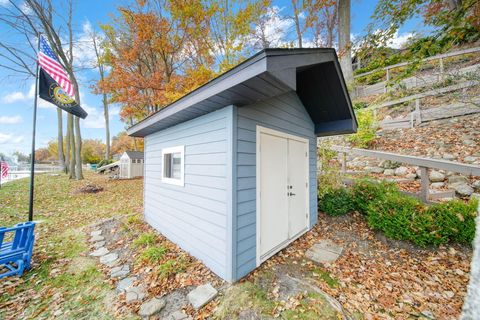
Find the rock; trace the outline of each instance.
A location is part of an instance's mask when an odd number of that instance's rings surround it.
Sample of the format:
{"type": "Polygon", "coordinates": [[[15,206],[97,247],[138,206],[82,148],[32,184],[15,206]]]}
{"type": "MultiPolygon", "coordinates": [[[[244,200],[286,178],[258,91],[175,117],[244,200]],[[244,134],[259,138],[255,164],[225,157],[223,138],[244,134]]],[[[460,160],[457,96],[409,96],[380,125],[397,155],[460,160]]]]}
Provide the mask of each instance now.
{"type": "Polygon", "coordinates": [[[381,167],[385,169],[395,169],[399,167],[400,165],[400,163],[394,161],[388,160],[384,160],[380,162],[379,167],[381,167]]]}
{"type": "Polygon", "coordinates": [[[469,182],[468,178],[464,177],[466,176],[457,175],[453,175],[448,178],[448,183],[451,184],[460,183],[465,183],[465,184],[469,182]]]}
{"type": "Polygon", "coordinates": [[[398,176],[403,176],[407,174],[408,172],[408,168],[406,167],[401,166],[396,169],[395,170],[395,175],[398,176]]]}
{"type": "Polygon", "coordinates": [[[451,161],[452,160],[456,159],[456,156],[452,154],[448,153],[444,153],[442,156],[443,159],[451,161]]]}
{"type": "Polygon", "coordinates": [[[153,298],[145,302],[140,306],[139,315],[143,317],[149,317],[159,312],[165,307],[166,303],[165,299],[153,298]]]}
{"type": "Polygon", "coordinates": [[[145,296],[145,291],[144,287],[140,285],[141,286],[137,286],[128,288],[125,289],[126,294],[125,298],[127,303],[134,302],[134,301],[143,300],[143,299],[145,296]]]}
{"type": "Polygon", "coordinates": [[[478,181],[474,181],[472,185],[474,189],[480,190],[480,180],[476,180],[478,181]]]}
{"type": "Polygon", "coordinates": [[[191,305],[197,310],[201,308],[216,297],[218,293],[216,289],[209,283],[206,283],[208,284],[198,286],[198,287],[193,290],[189,293],[188,293],[187,297],[191,305]]]}
{"type": "Polygon", "coordinates": [[[90,239],[90,242],[94,242],[106,240],[105,239],[103,236],[97,235],[96,236],[92,236],[90,239]]]}
{"type": "Polygon", "coordinates": [[[379,174],[384,172],[384,169],[380,167],[368,167],[365,169],[369,172],[374,173],[379,173],[379,174]]]}
{"type": "Polygon", "coordinates": [[[306,257],[318,263],[329,263],[333,262],[338,259],[341,254],[344,248],[336,244],[329,240],[322,240],[315,244],[309,249],[308,249],[306,253],[306,257]]]}
{"type": "Polygon", "coordinates": [[[102,234],[102,230],[96,230],[94,231],[93,231],[89,234],[93,237],[96,236],[100,236],[102,234]]]}
{"type": "Polygon", "coordinates": [[[100,242],[95,242],[93,245],[93,247],[97,249],[104,246],[106,243],[106,241],[98,241],[100,242]]]}
{"type": "Polygon", "coordinates": [[[104,247],[101,247],[99,248],[94,251],[90,253],[90,255],[96,257],[100,257],[105,255],[109,253],[109,251],[108,249],[104,247]]]}
{"type": "Polygon", "coordinates": [[[182,312],[183,311],[178,310],[174,312],[168,317],[168,320],[187,320],[191,319],[191,317],[182,312]]]}
{"type": "Polygon", "coordinates": [[[475,145],[475,141],[467,139],[468,140],[463,140],[462,143],[467,146],[470,146],[475,145]]]}
{"type": "Polygon", "coordinates": [[[449,298],[449,299],[454,297],[454,295],[455,295],[453,291],[445,291],[444,293],[445,297],[449,298]]]}
{"type": "Polygon", "coordinates": [[[111,265],[111,263],[115,262],[118,258],[118,254],[116,253],[110,253],[106,255],[105,255],[100,258],[100,263],[107,265],[111,265]]]}
{"type": "Polygon", "coordinates": [[[480,193],[472,193],[470,197],[472,198],[470,199],[477,199],[479,202],[480,204],[480,193]]]}
{"type": "Polygon", "coordinates": [[[384,175],[387,176],[394,176],[395,172],[395,170],[393,169],[385,169],[384,171],[384,175]]]}
{"type": "Polygon", "coordinates": [[[116,292],[119,294],[124,292],[126,289],[132,287],[135,280],[136,282],[137,278],[138,277],[128,277],[130,278],[126,278],[119,281],[116,288],[116,292]]]}
{"type": "Polygon", "coordinates": [[[472,195],[474,191],[472,187],[471,188],[468,184],[461,182],[456,182],[458,183],[451,184],[448,186],[455,190],[456,193],[460,196],[468,196],[472,195]]]}
{"type": "Polygon", "coordinates": [[[445,183],[443,182],[435,182],[431,184],[431,187],[435,189],[439,189],[445,186],[445,183]]]}
{"type": "Polygon", "coordinates": [[[111,269],[110,274],[110,278],[123,278],[127,276],[130,272],[130,270],[129,265],[123,265],[121,266],[115,267],[111,269]]]}
{"type": "Polygon", "coordinates": [[[476,161],[477,159],[476,157],[468,156],[464,158],[464,162],[467,163],[472,163],[476,161]]]}
{"type": "Polygon", "coordinates": [[[415,180],[417,176],[416,173],[408,173],[405,177],[406,179],[411,180],[415,180]]]}
{"type": "Polygon", "coordinates": [[[444,174],[440,172],[435,170],[431,170],[429,174],[429,180],[432,182],[443,182],[445,178],[445,176],[444,174]]]}

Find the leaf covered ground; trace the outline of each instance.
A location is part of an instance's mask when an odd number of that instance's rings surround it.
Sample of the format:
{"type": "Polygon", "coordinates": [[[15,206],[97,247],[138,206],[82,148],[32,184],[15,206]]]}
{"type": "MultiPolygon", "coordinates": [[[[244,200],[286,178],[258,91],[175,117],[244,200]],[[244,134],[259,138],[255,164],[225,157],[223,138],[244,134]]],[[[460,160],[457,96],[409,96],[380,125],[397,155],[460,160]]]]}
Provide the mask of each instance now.
{"type": "MultiPolygon", "coordinates": [[[[110,181],[103,176],[87,172],[84,181],[72,181],[62,174],[54,175],[50,174],[38,175],[35,182],[34,220],[38,221],[36,228],[36,240],[33,259],[33,269],[20,278],[9,278],[0,280],[0,319],[40,319],[60,317],[69,319],[82,318],[109,319],[113,318],[113,313],[109,308],[109,295],[111,288],[93,262],[87,255],[88,250],[83,227],[105,218],[142,212],[142,180],[110,181]],[[87,183],[104,187],[103,191],[96,193],[79,192],[87,183]]],[[[9,226],[27,220],[29,179],[22,179],[3,185],[0,191],[0,225],[9,226]]]]}

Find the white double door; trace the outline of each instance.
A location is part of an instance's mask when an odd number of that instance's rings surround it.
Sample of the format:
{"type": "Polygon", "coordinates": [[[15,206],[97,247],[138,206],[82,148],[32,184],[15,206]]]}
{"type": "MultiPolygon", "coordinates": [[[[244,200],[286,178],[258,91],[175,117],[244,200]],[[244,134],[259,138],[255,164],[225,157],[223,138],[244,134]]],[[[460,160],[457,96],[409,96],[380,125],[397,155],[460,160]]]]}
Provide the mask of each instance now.
{"type": "Polygon", "coordinates": [[[257,206],[257,265],[270,257],[307,230],[309,217],[308,200],[308,178],[309,174],[308,147],[308,140],[281,132],[257,126],[257,140],[259,144],[257,150],[257,195],[259,199],[257,206]]]}

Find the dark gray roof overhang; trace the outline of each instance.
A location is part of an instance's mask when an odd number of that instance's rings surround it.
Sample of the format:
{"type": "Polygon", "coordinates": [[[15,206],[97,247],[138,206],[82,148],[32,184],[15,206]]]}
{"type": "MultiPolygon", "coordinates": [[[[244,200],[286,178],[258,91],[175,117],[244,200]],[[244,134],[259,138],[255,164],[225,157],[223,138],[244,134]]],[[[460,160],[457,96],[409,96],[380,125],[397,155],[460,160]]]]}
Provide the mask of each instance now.
{"type": "Polygon", "coordinates": [[[356,132],[357,123],[335,50],[326,48],[318,49],[265,49],[242,63],[129,128],[126,132],[131,136],[142,137],[214,111],[229,105],[235,105],[240,107],[271,98],[295,90],[315,125],[315,135],[320,136],[351,133],[356,132]]]}

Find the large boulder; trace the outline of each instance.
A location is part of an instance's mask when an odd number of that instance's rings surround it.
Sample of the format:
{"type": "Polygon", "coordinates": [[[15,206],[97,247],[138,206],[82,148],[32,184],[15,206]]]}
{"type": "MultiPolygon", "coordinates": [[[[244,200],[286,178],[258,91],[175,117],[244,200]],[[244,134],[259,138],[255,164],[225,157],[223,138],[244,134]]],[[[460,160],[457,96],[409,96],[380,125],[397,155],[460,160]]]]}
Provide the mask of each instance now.
{"type": "Polygon", "coordinates": [[[398,176],[405,176],[408,172],[408,168],[403,166],[396,168],[395,171],[395,175],[398,176]]]}
{"type": "Polygon", "coordinates": [[[473,194],[474,190],[472,187],[465,183],[461,182],[456,182],[458,183],[450,184],[449,187],[453,189],[454,189],[456,193],[460,196],[464,197],[466,196],[470,196],[473,194]]]}
{"type": "Polygon", "coordinates": [[[445,175],[439,171],[433,170],[429,172],[429,180],[432,182],[443,182],[445,178],[445,175]]]}

